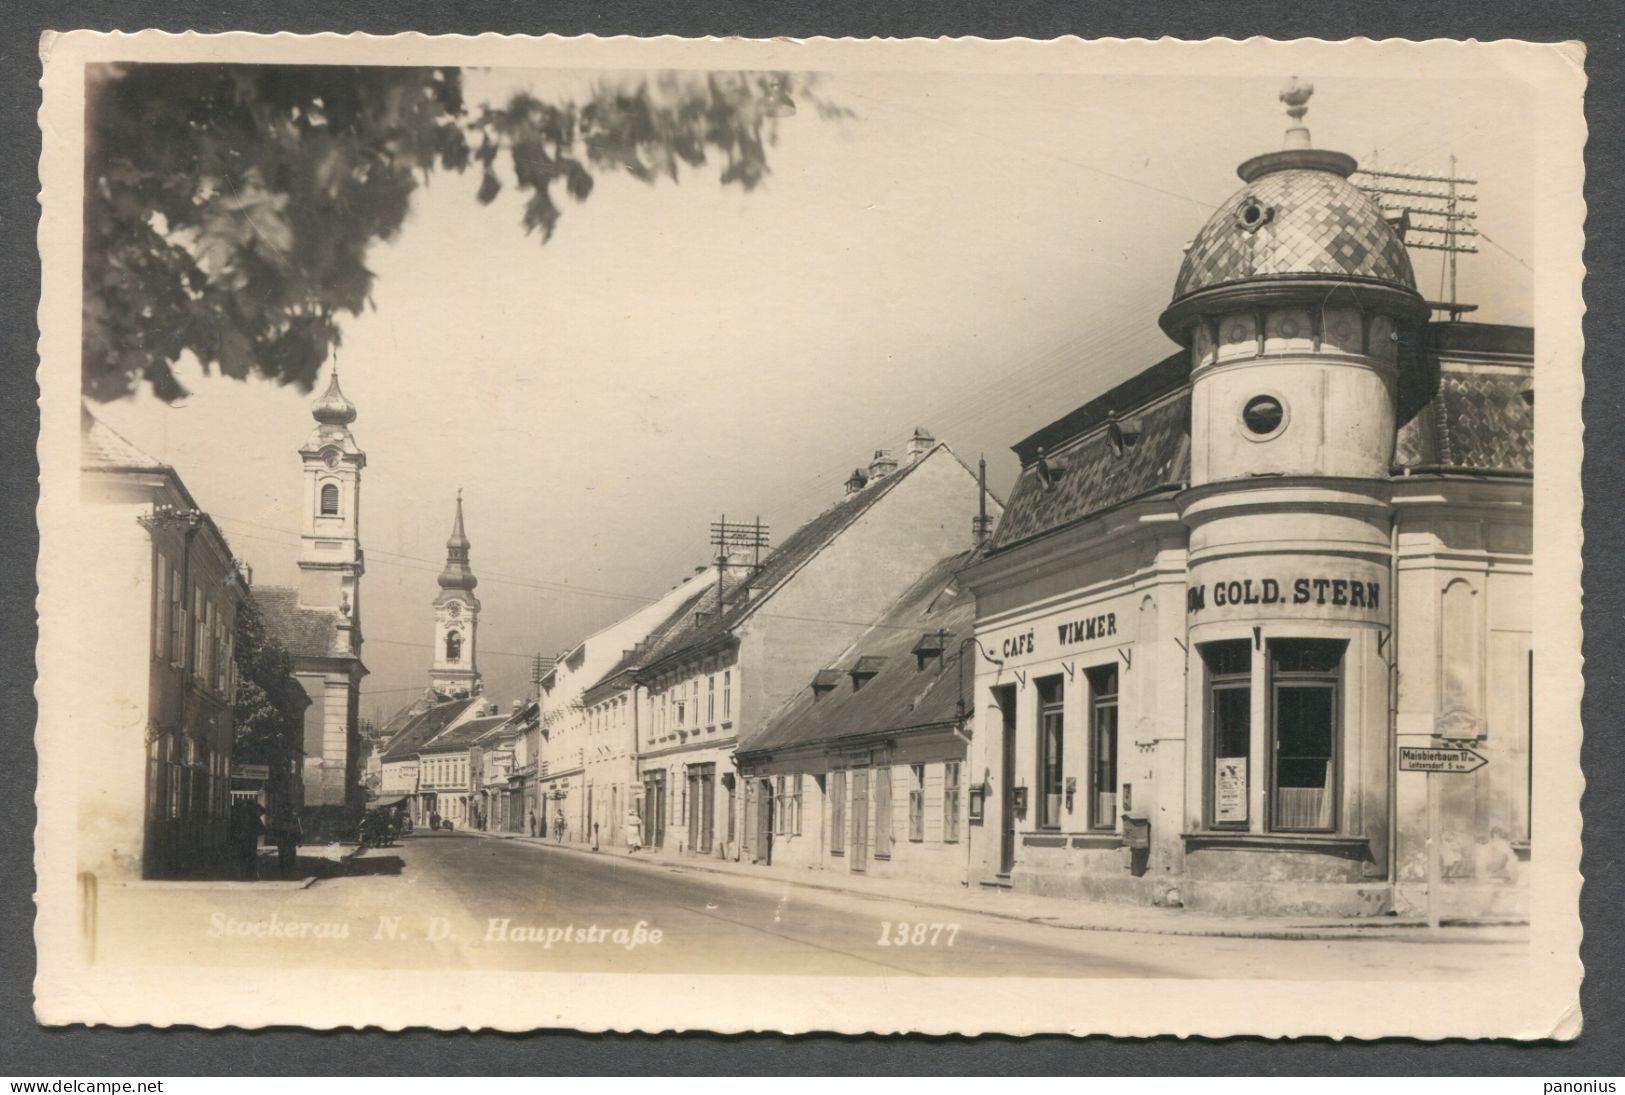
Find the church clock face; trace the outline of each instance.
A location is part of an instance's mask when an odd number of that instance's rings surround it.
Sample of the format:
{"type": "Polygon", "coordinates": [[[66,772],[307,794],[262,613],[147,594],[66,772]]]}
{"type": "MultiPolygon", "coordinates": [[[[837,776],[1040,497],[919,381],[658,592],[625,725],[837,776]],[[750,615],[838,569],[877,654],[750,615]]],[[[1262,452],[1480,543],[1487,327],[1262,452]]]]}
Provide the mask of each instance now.
{"type": "Polygon", "coordinates": [[[452,602],[449,606],[448,611],[449,615],[454,619],[459,617],[461,614],[461,605],[457,602],[452,602]]]}
{"type": "Polygon", "coordinates": [[[334,468],[338,465],[339,459],[339,455],[337,451],[332,449],[328,449],[324,453],[322,458],[325,465],[329,468],[334,468]]]}

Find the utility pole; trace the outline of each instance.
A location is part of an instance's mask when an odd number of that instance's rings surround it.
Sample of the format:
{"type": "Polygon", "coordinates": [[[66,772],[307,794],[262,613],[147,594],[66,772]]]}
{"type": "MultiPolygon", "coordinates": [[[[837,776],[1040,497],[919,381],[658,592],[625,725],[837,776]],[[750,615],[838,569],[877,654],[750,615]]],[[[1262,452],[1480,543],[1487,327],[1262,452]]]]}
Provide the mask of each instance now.
{"type": "Polygon", "coordinates": [[[1457,175],[1457,158],[1450,154],[1448,174],[1404,173],[1364,167],[1355,173],[1355,181],[1387,215],[1391,212],[1401,219],[1401,237],[1408,248],[1443,252],[1440,288],[1445,300],[1428,302],[1432,310],[1446,313],[1451,321],[1459,321],[1464,313],[1476,310],[1476,305],[1464,304],[1458,298],[1457,255],[1479,253],[1474,241],[1480,233],[1471,225],[1478,217],[1475,207],[1477,179],[1457,175]]]}
{"type": "Polygon", "coordinates": [[[710,543],[717,548],[716,564],[718,569],[717,594],[717,612],[720,617],[723,604],[723,584],[730,549],[749,548],[753,551],[753,567],[760,567],[762,550],[768,546],[768,526],[762,524],[759,515],[751,522],[729,522],[724,513],[719,520],[711,525],[710,543]]]}

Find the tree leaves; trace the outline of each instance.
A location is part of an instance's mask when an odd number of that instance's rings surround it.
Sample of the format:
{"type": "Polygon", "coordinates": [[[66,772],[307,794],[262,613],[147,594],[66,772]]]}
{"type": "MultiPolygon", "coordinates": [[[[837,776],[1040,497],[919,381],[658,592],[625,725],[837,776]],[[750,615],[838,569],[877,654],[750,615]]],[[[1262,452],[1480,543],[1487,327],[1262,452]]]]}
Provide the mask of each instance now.
{"type": "Polygon", "coordinates": [[[259,607],[251,598],[239,607],[234,638],[234,658],[237,680],[233,701],[234,738],[232,755],[234,762],[265,764],[271,768],[271,784],[281,792],[291,773],[293,759],[300,754],[303,728],[303,712],[310,701],[293,675],[293,663],[287,652],[268,637],[259,607]]]}
{"type": "Polygon", "coordinates": [[[723,156],[719,182],[751,190],[766,177],[777,117],[794,109],[794,95],[811,97],[810,83],[779,73],[666,73],[601,82],[584,101],[547,102],[519,93],[504,106],[467,110],[456,68],[132,64],[91,66],[87,74],[82,372],[84,393],[95,401],[122,398],[144,383],[166,401],[185,395],[172,369],[185,353],[235,379],[256,375],[308,389],[341,336],[340,313],[359,314],[371,298],[372,276],[364,259],[373,242],[397,237],[417,186],[433,171],[481,168],[477,202],[491,205],[504,188],[504,169],[525,199],[520,219],[524,230],[549,240],[562,215],[553,188],[579,203],[591,196],[598,171],[622,171],[649,184],[707,164],[710,150],[723,156]]]}

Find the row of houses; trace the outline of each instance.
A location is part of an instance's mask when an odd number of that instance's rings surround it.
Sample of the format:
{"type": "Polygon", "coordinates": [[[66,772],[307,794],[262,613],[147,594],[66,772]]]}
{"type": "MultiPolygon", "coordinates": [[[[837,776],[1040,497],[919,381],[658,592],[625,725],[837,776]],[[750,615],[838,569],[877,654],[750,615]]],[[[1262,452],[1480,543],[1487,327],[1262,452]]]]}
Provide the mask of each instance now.
{"type": "Polygon", "coordinates": [[[754,564],[727,558],[672,592],[668,611],[649,610],[568,650],[542,684],[538,746],[540,799],[571,841],[621,842],[634,822],[657,854],[726,858],[785,873],[828,871],[1225,911],[1354,915],[1417,910],[1430,898],[1444,915],[1518,911],[1525,905],[1531,845],[1533,330],[1463,321],[1464,308],[1424,300],[1407,251],[1408,222],[1355,183],[1352,157],[1312,147],[1299,110],[1282,149],[1249,158],[1237,169],[1243,185],[1210,216],[1185,252],[1159,324],[1178,349],[1015,444],[1022,467],[1007,506],[987,496],[968,467],[922,429],[900,463],[881,456],[852,476],[847,495],[754,564]],[[1477,760],[1440,780],[1426,769],[1444,755],[1477,760]]]}
{"type": "Polygon", "coordinates": [[[967,551],[974,543],[977,514],[987,506],[977,476],[951,449],[920,429],[900,462],[880,452],[866,469],[855,471],[844,496],[755,563],[736,553],[700,570],[657,603],[584,640],[559,657],[541,685],[540,786],[554,825],[562,818],[567,839],[623,844],[633,823],[653,851],[731,859],[754,858],[764,850],[771,796],[742,772],[735,759],[807,685],[810,672],[831,666],[899,597],[942,566],[944,555],[967,551]]]}
{"type": "MultiPolygon", "coordinates": [[[[1006,505],[944,444],[918,429],[900,460],[879,452],[840,498],[758,560],[726,552],[653,603],[565,650],[540,677],[536,701],[502,717],[472,694],[431,703],[390,747],[443,814],[576,843],[619,846],[635,835],[653,854],[733,860],[788,875],[814,871],[1234,912],[1352,915],[1415,911],[1428,901],[1439,914],[1515,913],[1526,905],[1531,832],[1534,331],[1461,320],[1467,309],[1422,298],[1407,249],[1408,219],[1355,183],[1352,157],[1312,147],[1298,108],[1283,147],[1241,163],[1241,187],[1215,210],[1186,249],[1158,323],[1177,349],[1015,443],[1020,471],[1006,505]]],[[[472,596],[438,608],[453,624],[436,658],[473,660],[472,596]]],[[[450,588],[473,587],[449,561],[450,588]]]]}

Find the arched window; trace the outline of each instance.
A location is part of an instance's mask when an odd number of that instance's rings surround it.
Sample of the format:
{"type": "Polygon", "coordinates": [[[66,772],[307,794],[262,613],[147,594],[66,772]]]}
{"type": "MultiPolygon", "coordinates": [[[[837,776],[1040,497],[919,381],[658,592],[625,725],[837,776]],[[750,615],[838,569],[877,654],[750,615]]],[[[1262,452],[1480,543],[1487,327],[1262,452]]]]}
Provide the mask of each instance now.
{"type": "Polygon", "coordinates": [[[336,516],[339,512],[339,495],[338,486],[333,483],[327,483],[322,486],[320,494],[320,514],[324,516],[332,515],[336,516]]]}
{"type": "Polygon", "coordinates": [[[447,662],[456,662],[460,660],[460,655],[462,640],[459,631],[449,631],[446,636],[445,645],[445,654],[447,662]]]}

